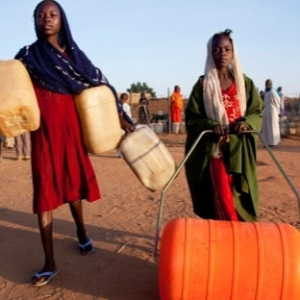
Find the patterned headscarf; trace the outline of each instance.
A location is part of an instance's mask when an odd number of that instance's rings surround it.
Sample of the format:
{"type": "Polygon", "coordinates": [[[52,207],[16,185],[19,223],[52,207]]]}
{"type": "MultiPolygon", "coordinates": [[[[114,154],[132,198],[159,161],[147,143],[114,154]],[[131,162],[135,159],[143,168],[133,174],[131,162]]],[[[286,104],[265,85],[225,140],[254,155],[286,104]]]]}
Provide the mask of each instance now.
{"type": "MultiPolygon", "coordinates": [[[[208,41],[207,50],[207,56],[205,68],[204,93],[204,101],[205,111],[208,117],[209,118],[216,121],[220,124],[228,126],[229,124],[226,112],[223,104],[221,90],[218,75],[217,69],[214,62],[212,54],[212,49],[213,37],[208,41]]],[[[232,40],[233,52],[233,59],[230,66],[229,65],[229,70],[232,74],[234,78],[237,88],[238,95],[240,106],[240,110],[243,117],[246,111],[246,99],[244,78],[241,69],[236,50],[232,40]]]]}
{"type": "MultiPolygon", "coordinates": [[[[30,45],[22,48],[15,57],[23,62],[31,76],[36,82],[48,90],[64,94],[79,94],[83,89],[104,84],[109,85],[108,81],[99,69],[94,66],[84,53],[79,48],[73,39],[65,13],[62,7],[55,0],[50,0],[58,6],[61,16],[61,28],[59,36],[60,43],[66,48],[67,57],[51,45],[39,31],[36,22],[36,14],[39,8],[45,1],[40,2],[36,7],[34,13],[35,29],[37,37],[37,41],[30,45]]],[[[110,86],[115,94],[115,90],[110,86]]]]}

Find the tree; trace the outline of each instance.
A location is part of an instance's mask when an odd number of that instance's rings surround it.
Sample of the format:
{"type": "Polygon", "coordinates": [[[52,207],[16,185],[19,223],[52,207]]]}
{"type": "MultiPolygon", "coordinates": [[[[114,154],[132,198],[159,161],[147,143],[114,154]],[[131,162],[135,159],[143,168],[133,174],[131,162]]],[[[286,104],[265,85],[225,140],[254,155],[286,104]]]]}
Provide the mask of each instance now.
{"type": "Polygon", "coordinates": [[[132,93],[148,93],[150,94],[152,98],[156,98],[156,95],[152,88],[148,87],[149,86],[145,83],[137,82],[138,83],[133,83],[129,89],[127,89],[127,92],[132,93]]]}

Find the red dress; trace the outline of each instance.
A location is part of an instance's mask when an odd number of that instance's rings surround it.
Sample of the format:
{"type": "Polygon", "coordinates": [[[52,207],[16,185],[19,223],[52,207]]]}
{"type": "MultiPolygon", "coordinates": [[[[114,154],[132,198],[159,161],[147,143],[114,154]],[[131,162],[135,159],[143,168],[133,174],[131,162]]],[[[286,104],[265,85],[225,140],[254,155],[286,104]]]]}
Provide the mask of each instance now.
{"type": "Polygon", "coordinates": [[[52,210],[65,203],[76,201],[80,199],[85,199],[90,202],[100,199],[100,193],[96,177],[90,160],[84,146],[79,120],[72,95],[68,95],[60,94],[46,90],[35,84],[35,90],[41,113],[41,123],[39,129],[31,133],[32,151],[32,155],[33,197],[33,209],[35,213],[38,213],[52,210]]]}
{"type": "MultiPolygon", "coordinates": [[[[237,213],[234,202],[233,185],[233,180],[232,176],[228,172],[226,168],[223,156],[211,159],[210,166],[211,173],[214,189],[214,196],[215,218],[222,220],[241,220],[237,213]]],[[[227,90],[222,90],[222,97],[223,103],[227,116],[229,124],[239,119],[241,115],[239,100],[237,94],[236,84],[235,83],[227,90]]]]}

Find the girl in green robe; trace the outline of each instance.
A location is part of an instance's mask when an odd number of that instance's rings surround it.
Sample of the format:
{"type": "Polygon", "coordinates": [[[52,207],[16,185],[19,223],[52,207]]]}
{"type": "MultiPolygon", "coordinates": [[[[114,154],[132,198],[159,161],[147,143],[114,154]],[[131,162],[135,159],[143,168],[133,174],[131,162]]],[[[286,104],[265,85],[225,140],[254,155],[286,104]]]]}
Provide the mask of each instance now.
{"type": "Polygon", "coordinates": [[[256,138],[254,133],[242,133],[249,130],[261,131],[263,103],[252,80],[242,73],[233,41],[230,35],[232,30],[226,30],[214,35],[208,42],[208,50],[205,69],[205,75],[200,77],[194,86],[185,111],[185,118],[187,131],[186,154],[202,131],[209,130],[214,131],[204,135],[185,164],[187,179],[192,199],[195,214],[203,218],[210,219],[256,221],[259,197],[258,192],[258,183],[256,173],[256,138]]]}

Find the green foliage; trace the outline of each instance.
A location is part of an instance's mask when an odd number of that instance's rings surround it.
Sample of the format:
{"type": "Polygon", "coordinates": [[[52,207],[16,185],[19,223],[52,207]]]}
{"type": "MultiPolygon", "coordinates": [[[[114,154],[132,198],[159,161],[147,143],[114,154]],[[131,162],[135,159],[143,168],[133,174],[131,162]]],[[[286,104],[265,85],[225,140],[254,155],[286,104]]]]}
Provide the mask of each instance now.
{"type": "Polygon", "coordinates": [[[127,89],[127,92],[136,93],[150,93],[152,98],[156,98],[156,95],[152,88],[148,87],[149,86],[145,83],[137,82],[138,83],[133,83],[129,89],[127,89]]]}

